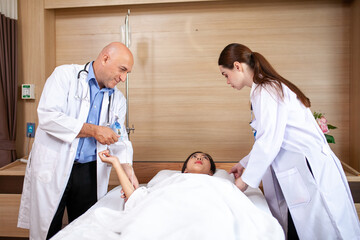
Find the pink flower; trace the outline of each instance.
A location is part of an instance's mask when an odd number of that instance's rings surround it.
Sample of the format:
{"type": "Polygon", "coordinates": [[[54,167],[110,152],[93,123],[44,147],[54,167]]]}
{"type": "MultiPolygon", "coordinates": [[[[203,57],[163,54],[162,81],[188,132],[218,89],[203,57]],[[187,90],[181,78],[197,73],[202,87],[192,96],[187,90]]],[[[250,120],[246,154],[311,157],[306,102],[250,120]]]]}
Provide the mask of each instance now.
{"type": "Polygon", "coordinates": [[[317,119],[316,120],[320,128],[324,134],[327,134],[329,131],[327,124],[327,121],[325,117],[323,116],[317,119]]]}

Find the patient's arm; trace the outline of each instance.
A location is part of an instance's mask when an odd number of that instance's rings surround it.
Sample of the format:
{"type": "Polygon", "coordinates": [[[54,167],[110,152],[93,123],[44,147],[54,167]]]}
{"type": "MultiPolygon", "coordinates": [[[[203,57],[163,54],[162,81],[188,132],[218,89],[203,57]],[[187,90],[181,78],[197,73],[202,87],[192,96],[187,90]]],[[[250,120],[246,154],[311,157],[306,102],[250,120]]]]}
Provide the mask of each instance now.
{"type": "Polygon", "coordinates": [[[241,177],[240,177],[235,180],[235,184],[243,193],[248,187],[248,185],[243,181],[241,177]]]}
{"type": "Polygon", "coordinates": [[[134,187],[130,181],[124,170],[119,161],[117,157],[110,155],[108,150],[106,150],[99,153],[99,156],[102,161],[106,163],[112,164],[116,172],[121,185],[126,197],[129,198],[134,191],[135,190],[134,187]]]}

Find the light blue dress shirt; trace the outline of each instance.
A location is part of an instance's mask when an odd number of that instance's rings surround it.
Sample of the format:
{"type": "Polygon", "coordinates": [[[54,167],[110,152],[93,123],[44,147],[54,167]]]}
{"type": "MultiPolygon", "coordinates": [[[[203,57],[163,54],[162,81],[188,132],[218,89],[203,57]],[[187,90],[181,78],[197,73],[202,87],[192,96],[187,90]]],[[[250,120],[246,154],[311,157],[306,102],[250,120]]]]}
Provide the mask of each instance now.
{"type": "MultiPolygon", "coordinates": [[[[96,79],[95,76],[92,65],[93,65],[93,61],[89,66],[88,75],[86,79],[89,85],[90,89],[90,108],[86,122],[90,124],[99,125],[99,121],[100,117],[102,103],[104,92],[109,92],[109,97],[114,91],[114,89],[105,88],[101,89],[100,88],[96,79]]],[[[83,163],[91,162],[96,160],[97,156],[96,139],[93,137],[88,137],[84,138],[80,138],[75,159],[76,162],[83,163]]]]}

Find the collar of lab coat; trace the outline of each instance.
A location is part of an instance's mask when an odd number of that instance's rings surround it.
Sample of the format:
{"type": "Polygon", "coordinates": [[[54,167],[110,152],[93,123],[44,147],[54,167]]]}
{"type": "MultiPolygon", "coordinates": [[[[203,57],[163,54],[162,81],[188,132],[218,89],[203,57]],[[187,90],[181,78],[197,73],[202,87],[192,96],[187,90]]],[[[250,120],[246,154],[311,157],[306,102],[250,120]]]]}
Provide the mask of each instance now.
{"type": "Polygon", "coordinates": [[[258,85],[253,82],[250,93],[250,100],[252,96],[254,91],[257,86],[258,85]]]}

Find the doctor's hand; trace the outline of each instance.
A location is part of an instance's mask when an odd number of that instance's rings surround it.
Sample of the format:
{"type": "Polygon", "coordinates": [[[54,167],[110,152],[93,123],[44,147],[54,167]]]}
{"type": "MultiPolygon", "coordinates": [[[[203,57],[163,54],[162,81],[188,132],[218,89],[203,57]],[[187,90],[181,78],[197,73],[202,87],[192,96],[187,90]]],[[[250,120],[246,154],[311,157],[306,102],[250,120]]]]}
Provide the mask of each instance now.
{"type": "Polygon", "coordinates": [[[240,162],[238,163],[232,167],[230,171],[229,170],[229,174],[233,173],[235,178],[236,179],[240,177],[241,177],[242,174],[245,168],[240,164],[240,162]]]}
{"type": "Polygon", "coordinates": [[[78,138],[85,137],[93,137],[99,142],[104,145],[110,145],[118,141],[119,136],[121,135],[116,134],[111,128],[103,126],[93,125],[95,124],[84,123],[82,128],[77,136],[78,138]]]}
{"type": "Polygon", "coordinates": [[[241,177],[240,177],[235,180],[235,184],[243,193],[248,187],[248,186],[241,178],[241,177]]]}
{"type": "Polygon", "coordinates": [[[103,126],[97,126],[96,130],[93,137],[99,142],[104,145],[110,145],[118,141],[118,139],[120,136],[114,132],[111,128],[103,126]]]}

